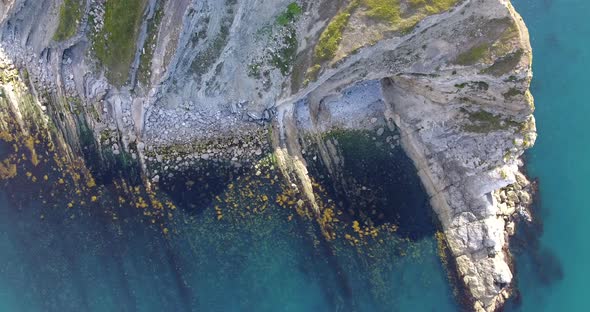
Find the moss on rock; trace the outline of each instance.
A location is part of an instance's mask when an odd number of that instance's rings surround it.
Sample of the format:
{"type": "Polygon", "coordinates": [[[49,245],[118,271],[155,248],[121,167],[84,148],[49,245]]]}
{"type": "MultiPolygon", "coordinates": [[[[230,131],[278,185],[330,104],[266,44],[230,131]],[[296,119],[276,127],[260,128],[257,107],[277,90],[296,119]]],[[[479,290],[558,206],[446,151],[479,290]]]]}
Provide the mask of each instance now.
{"type": "Polygon", "coordinates": [[[62,4],[60,9],[59,20],[59,24],[57,29],[54,35],[53,39],[57,41],[62,41],[70,38],[74,36],[79,26],[80,22],[82,18],[83,8],[80,0],[65,0],[62,4]]]}
{"type": "Polygon", "coordinates": [[[93,47],[98,60],[107,68],[106,77],[114,84],[120,86],[124,84],[128,78],[130,67],[135,55],[136,49],[136,44],[143,15],[147,1],[145,0],[107,0],[106,5],[103,30],[94,37],[93,47]]]}

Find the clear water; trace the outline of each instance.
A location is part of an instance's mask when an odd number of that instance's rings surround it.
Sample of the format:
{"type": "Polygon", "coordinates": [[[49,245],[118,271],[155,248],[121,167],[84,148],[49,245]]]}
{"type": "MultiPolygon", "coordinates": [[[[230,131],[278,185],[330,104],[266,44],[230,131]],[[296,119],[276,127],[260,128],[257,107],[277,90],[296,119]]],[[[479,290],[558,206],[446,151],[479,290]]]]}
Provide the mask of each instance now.
{"type": "Polygon", "coordinates": [[[590,2],[583,0],[513,0],[514,5],[523,17],[529,28],[534,52],[534,75],[532,91],[536,99],[536,113],[538,130],[540,135],[536,145],[528,154],[528,167],[530,175],[540,179],[540,205],[538,214],[544,226],[539,243],[529,246],[528,253],[522,253],[517,259],[518,276],[520,283],[522,305],[516,310],[523,311],[587,311],[586,302],[589,293],[587,282],[590,277],[590,247],[586,223],[590,218],[590,207],[585,196],[588,186],[590,147],[590,133],[587,127],[590,114],[590,105],[587,94],[590,83],[590,40],[590,2]]]}
{"type": "MultiPolygon", "coordinates": [[[[248,182],[243,178],[224,190],[206,207],[176,210],[173,219],[166,224],[171,231],[165,236],[161,229],[140,213],[129,213],[114,220],[102,213],[103,207],[83,207],[63,208],[65,204],[52,209],[34,201],[22,205],[3,193],[0,198],[0,311],[427,311],[456,310],[456,305],[438,254],[434,223],[425,223],[423,233],[413,240],[403,238],[400,234],[384,232],[366,245],[354,246],[342,238],[326,243],[318,232],[315,223],[299,219],[294,211],[272,204],[280,190],[261,177],[252,177],[248,182]],[[251,191],[269,196],[268,206],[264,212],[251,213],[248,209],[250,199],[243,196],[251,191]],[[223,211],[223,218],[218,221],[215,206],[223,211]]],[[[426,197],[419,184],[415,183],[397,191],[419,198],[414,207],[411,201],[405,201],[406,208],[426,212],[426,197]]],[[[406,157],[398,168],[407,170],[406,157]]],[[[413,180],[417,181],[415,173],[409,171],[413,180]]],[[[398,179],[409,179],[401,173],[398,179]]]]}
{"type": "MultiPolygon", "coordinates": [[[[289,219],[292,212],[270,206],[266,212],[245,218],[227,216],[218,222],[212,206],[200,214],[177,213],[174,233],[164,236],[159,228],[147,225],[143,216],[129,216],[116,222],[93,212],[50,211],[33,201],[22,207],[10,201],[3,192],[0,196],[0,311],[458,311],[437,253],[436,242],[431,235],[409,243],[392,234],[360,250],[341,241],[328,248],[317,243],[309,226],[289,219]]],[[[589,158],[590,139],[585,128],[590,108],[583,94],[590,82],[586,71],[590,70],[590,22],[590,2],[583,0],[513,0],[529,26],[534,52],[534,71],[533,92],[536,97],[538,125],[540,136],[536,146],[528,155],[528,167],[531,175],[539,178],[541,191],[538,219],[543,221],[544,232],[528,231],[514,245],[517,263],[517,275],[521,296],[508,309],[516,311],[584,311],[589,273],[590,251],[584,224],[590,217],[590,209],[582,196],[590,170],[589,158]]]]}

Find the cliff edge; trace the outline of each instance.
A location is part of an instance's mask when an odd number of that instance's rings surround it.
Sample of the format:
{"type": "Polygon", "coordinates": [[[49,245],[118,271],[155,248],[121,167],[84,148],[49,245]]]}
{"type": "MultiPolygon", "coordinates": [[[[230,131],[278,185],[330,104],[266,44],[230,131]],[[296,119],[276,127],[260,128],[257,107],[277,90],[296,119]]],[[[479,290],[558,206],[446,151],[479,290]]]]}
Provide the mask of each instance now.
{"type": "MultiPolygon", "coordinates": [[[[108,170],[107,160],[125,155],[137,162],[143,179],[148,185],[173,176],[171,172],[190,168],[196,162],[224,159],[236,166],[250,165],[267,149],[272,149],[282,173],[303,196],[310,212],[322,216],[304,156],[306,140],[321,142],[321,135],[333,130],[398,130],[400,143],[413,162],[441,224],[447,247],[474,311],[494,311],[501,307],[512,291],[513,279],[508,245],[517,218],[531,218],[526,209],[531,200],[530,184],[520,170],[522,153],[534,144],[536,137],[533,98],[529,91],[532,55],[527,28],[508,0],[222,0],[1,0],[0,11],[0,96],[10,103],[15,117],[20,110],[37,110],[44,123],[55,123],[65,145],[72,154],[94,154],[106,163],[101,170],[108,170]]],[[[328,166],[334,161],[329,148],[320,144],[320,155],[328,166]]]]}

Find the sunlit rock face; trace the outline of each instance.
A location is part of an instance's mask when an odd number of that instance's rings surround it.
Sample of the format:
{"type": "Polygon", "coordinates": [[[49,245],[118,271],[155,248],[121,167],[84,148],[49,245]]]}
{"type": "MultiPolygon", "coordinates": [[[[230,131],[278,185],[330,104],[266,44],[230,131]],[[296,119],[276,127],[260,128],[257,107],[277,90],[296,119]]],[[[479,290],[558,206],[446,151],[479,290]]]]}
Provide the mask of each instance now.
{"type": "MultiPolygon", "coordinates": [[[[337,153],[321,137],[327,132],[360,130],[397,133],[396,139],[414,164],[443,229],[460,278],[475,310],[496,311],[511,294],[512,284],[508,238],[514,231],[513,217],[526,214],[530,198],[526,178],[519,173],[520,156],[536,139],[532,96],[528,90],[531,77],[531,52],[527,29],[508,0],[425,1],[405,0],[300,1],[252,0],[205,1],[19,0],[0,2],[0,60],[2,95],[9,98],[13,112],[6,116],[17,116],[26,106],[35,110],[49,123],[54,124],[71,154],[100,155],[105,164],[94,171],[109,169],[108,158],[127,157],[138,163],[144,184],[156,184],[170,176],[169,170],[183,171],[208,161],[224,161],[236,167],[253,165],[267,150],[273,150],[283,176],[303,195],[305,206],[318,217],[322,216],[305,158],[306,143],[317,145],[322,161],[332,173],[339,170],[337,153]]],[[[36,122],[34,117],[21,123],[36,122]]]]}

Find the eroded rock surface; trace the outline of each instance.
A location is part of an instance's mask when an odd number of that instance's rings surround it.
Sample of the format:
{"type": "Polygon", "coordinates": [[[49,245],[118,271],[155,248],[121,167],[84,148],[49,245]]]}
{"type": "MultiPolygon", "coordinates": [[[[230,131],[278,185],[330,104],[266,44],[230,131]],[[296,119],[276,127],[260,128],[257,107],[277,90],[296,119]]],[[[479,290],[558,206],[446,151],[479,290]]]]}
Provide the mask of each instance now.
{"type": "MultiPolygon", "coordinates": [[[[283,0],[145,0],[125,1],[103,0],[10,0],[0,2],[0,63],[2,90],[18,104],[20,93],[13,92],[11,75],[19,75],[41,112],[58,126],[73,151],[82,151],[84,129],[90,129],[98,153],[129,154],[141,164],[146,183],[157,183],[169,168],[188,168],[197,161],[225,159],[238,166],[253,162],[271,143],[286,179],[291,180],[306,197],[308,206],[319,214],[302,151],[301,140],[335,129],[368,129],[381,136],[386,129],[398,129],[402,146],[414,163],[442,225],[449,246],[475,311],[495,311],[510,296],[513,278],[507,246],[516,214],[528,217],[526,206],[530,204],[529,183],[519,171],[521,153],[533,145],[536,137],[533,100],[528,90],[531,77],[531,52],[527,29],[508,0],[444,0],[433,1],[399,0],[384,1],[387,9],[372,0],[287,1],[283,0]]],[[[329,165],[329,146],[321,153],[329,165]]]]}

